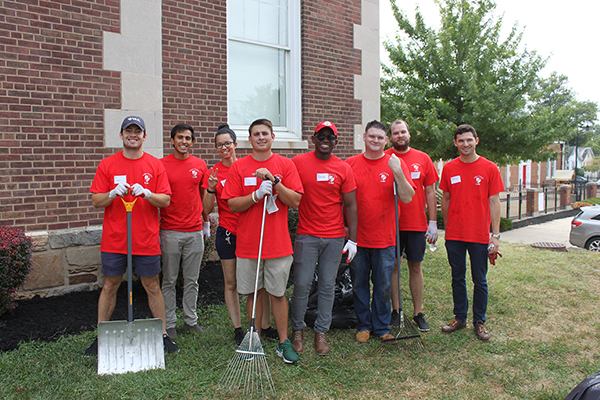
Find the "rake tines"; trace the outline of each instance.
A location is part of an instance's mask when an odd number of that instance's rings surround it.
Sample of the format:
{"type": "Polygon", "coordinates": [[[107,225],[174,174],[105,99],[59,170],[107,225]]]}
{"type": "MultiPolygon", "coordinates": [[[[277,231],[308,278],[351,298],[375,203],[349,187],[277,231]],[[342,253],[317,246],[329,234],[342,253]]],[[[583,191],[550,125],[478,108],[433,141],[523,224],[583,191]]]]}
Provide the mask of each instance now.
{"type": "Polygon", "coordinates": [[[219,381],[219,386],[225,391],[232,394],[234,393],[251,398],[257,396],[263,397],[275,394],[275,390],[262,345],[257,332],[251,328],[229,362],[226,370],[219,381]]]}

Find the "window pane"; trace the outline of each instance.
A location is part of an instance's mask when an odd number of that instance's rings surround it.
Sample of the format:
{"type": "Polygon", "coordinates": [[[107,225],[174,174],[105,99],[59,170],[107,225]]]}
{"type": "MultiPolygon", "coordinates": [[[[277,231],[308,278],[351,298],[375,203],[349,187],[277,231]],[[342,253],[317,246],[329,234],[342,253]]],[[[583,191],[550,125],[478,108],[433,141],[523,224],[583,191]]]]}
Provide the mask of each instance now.
{"type": "Polygon", "coordinates": [[[229,40],[228,73],[228,100],[229,120],[232,125],[248,125],[257,118],[269,118],[275,126],[281,127],[286,126],[286,110],[285,106],[286,94],[285,65],[285,51],[273,48],[237,42],[229,40]]]}
{"type": "Polygon", "coordinates": [[[255,41],[284,46],[288,46],[288,13],[287,0],[229,0],[228,15],[228,28],[229,36],[233,38],[255,41]]]}

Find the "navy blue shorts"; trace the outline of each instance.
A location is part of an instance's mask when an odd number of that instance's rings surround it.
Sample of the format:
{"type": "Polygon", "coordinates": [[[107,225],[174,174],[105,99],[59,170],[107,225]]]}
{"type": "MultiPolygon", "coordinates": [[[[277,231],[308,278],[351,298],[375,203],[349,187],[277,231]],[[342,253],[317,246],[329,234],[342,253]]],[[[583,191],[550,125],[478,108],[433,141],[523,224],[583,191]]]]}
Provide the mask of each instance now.
{"type": "Polygon", "coordinates": [[[406,259],[411,262],[418,263],[423,261],[426,247],[425,232],[415,231],[400,231],[400,252],[404,251],[406,255],[406,259]]]}
{"type": "Polygon", "coordinates": [[[236,236],[222,227],[218,226],[216,231],[215,242],[215,246],[218,254],[221,260],[236,259],[236,236]]]}
{"type": "MultiPolygon", "coordinates": [[[[101,256],[102,266],[101,273],[106,276],[117,276],[125,274],[127,270],[127,255],[125,254],[101,252],[101,256]]],[[[161,270],[161,256],[159,255],[152,256],[136,255],[132,255],[132,261],[135,273],[140,276],[145,277],[152,277],[158,274],[161,270]]]]}

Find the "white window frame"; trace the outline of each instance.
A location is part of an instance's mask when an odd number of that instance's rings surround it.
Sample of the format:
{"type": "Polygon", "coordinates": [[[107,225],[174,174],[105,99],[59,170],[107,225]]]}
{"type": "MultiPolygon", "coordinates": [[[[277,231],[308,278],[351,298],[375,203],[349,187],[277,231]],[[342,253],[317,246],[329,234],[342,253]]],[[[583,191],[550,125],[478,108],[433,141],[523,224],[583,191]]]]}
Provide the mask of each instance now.
{"type": "MultiPolygon", "coordinates": [[[[308,149],[308,142],[302,139],[302,104],[301,81],[301,14],[300,1],[294,0],[288,0],[288,31],[289,37],[288,47],[269,44],[248,40],[238,41],[251,44],[258,44],[280,49],[287,50],[285,58],[286,66],[286,127],[274,127],[275,139],[271,148],[278,149],[308,149]]],[[[239,148],[251,148],[248,138],[248,125],[230,125],[236,133],[239,148]]],[[[230,38],[228,33],[227,42],[239,39],[230,38]]]]}

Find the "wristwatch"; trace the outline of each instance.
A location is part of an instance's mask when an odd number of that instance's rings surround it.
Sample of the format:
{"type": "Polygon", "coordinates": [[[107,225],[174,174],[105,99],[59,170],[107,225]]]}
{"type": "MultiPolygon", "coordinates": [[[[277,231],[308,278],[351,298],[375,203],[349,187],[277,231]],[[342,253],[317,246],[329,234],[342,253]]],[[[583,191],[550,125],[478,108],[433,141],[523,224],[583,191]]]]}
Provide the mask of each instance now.
{"type": "Polygon", "coordinates": [[[280,183],[280,179],[276,176],[274,176],[274,180],[272,181],[273,185],[273,187],[279,183],[280,183]]]}
{"type": "Polygon", "coordinates": [[[492,234],[492,238],[500,239],[500,234],[492,234]]]}

